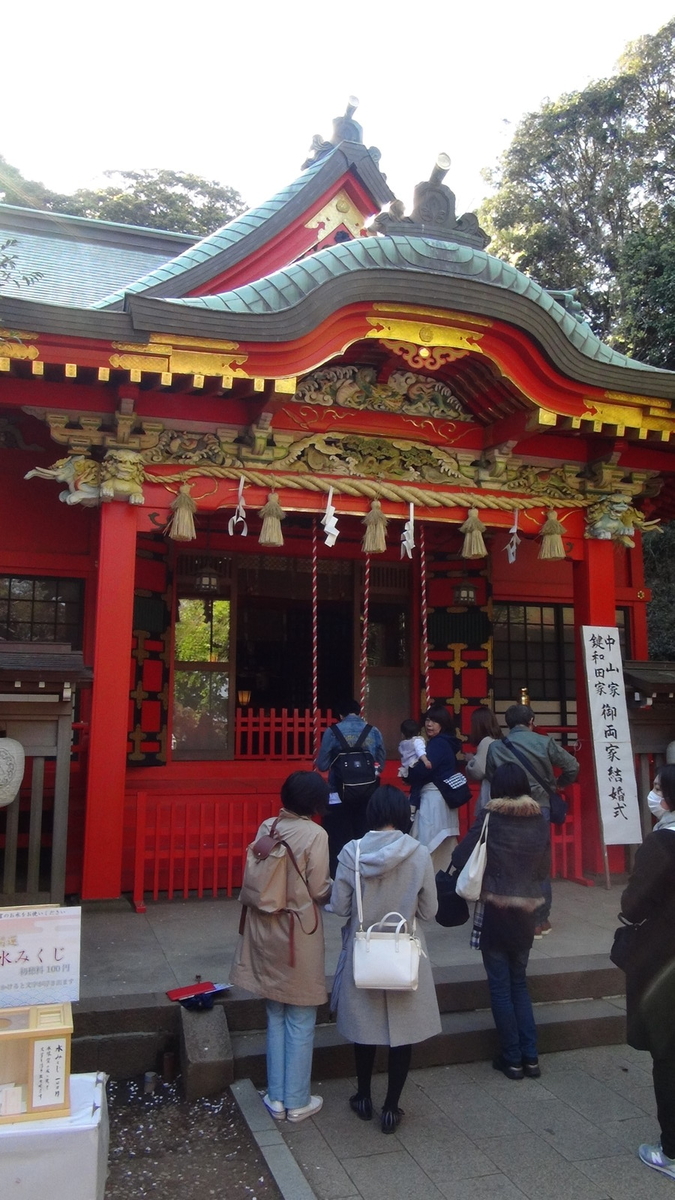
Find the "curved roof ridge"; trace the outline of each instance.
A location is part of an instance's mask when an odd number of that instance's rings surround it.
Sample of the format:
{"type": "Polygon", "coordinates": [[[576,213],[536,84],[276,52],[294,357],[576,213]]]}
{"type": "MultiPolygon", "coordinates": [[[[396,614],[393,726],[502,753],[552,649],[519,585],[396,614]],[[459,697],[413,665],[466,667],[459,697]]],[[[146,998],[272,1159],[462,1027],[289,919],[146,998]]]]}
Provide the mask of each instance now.
{"type": "Polygon", "coordinates": [[[330,155],[326,155],[303,171],[295,180],[262,204],[252,208],[203,238],[171,260],[124,287],[95,302],[91,308],[107,308],[123,304],[126,295],[142,293],[156,285],[181,275],[197,265],[223,252],[262,225],[285,206],[324,166],[330,155]]]}
{"type": "Polygon", "coordinates": [[[479,249],[453,242],[397,234],[354,239],[324,248],[268,276],[225,293],[209,296],[162,299],[163,304],[205,309],[215,312],[259,315],[291,308],[328,280],[353,272],[376,269],[415,270],[470,279],[522,295],[538,305],[555,321],[571,344],[585,356],[598,362],[650,372],[671,373],[630,358],[614,350],[595,335],[589,325],[570,314],[539,284],[510,264],[479,249]]]}

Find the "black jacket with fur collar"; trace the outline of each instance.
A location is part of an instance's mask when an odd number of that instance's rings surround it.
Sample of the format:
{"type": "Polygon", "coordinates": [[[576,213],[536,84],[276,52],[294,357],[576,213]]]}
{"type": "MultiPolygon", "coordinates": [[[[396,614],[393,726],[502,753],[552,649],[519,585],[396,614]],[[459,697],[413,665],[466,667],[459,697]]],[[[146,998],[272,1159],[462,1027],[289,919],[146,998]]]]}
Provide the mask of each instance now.
{"type": "Polygon", "coordinates": [[[466,863],[478,840],[488,813],[489,817],[487,836],[487,863],[483,880],[482,899],[502,908],[518,908],[532,912],[542,904],[541,882],[549,874],[550,860],[549,825],[542,815],[539,804],[527,795],[516,798],[493,798],[478,815],[472,827],[453,853],[452,862],[459,872],[466,863]]]}

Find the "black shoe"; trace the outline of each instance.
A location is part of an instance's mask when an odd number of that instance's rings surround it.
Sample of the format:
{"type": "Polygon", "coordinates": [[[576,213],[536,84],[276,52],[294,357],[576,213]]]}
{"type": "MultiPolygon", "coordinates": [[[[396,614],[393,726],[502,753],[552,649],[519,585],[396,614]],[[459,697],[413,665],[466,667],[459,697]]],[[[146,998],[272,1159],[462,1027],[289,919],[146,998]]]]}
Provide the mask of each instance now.
{"type": "Polygon", "coordinates": [[[509,1079],[515,1081],[524,1079],[524,1069],[522,1065],[510,1064],[502,1056],[498,1056],[492,1063],[493,1069],[500,1071],[509,1079]]]}
{"type": "Polygon", "coordinates": [[[372,1101],[370,1097],[361,1097],[358,1093],[350,1098],[349,1103],[352,1110],[362,1121],[368,1121],[372,1119],[373,1113],[372,1101]]]}
{"type": "Polygon", "coordinates": [[[390,1134],[394,1133],[399,1124],[404,1113],[402,1109],[399,1108],[395,1109],[383,1109],[381,1113],[381,1131],[385,1134],[390,1134]]]}
{"type": "Polygon", "coordinates": [[[538,1059],[529,1060],[525,1059],[523,1061],[523,1069],[525,1077],[537,1079],[541,1077],[541,1070],[539,1064],[538,1059]]]}

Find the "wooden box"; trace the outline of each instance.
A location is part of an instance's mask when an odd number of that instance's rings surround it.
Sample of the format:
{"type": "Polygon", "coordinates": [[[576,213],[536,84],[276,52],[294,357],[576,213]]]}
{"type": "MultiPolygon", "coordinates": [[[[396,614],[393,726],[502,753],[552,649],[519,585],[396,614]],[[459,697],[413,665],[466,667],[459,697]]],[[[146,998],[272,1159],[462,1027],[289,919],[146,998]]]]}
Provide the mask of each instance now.
{"type": "Polygon", "coordinates": [[[0,1009],[0,1123],[4,1123],[70,1115],[70,1098],[69,1089],[71,1046],[73,1027],[71,1003],[43,1004],[28,1007],[0,1009]]]}

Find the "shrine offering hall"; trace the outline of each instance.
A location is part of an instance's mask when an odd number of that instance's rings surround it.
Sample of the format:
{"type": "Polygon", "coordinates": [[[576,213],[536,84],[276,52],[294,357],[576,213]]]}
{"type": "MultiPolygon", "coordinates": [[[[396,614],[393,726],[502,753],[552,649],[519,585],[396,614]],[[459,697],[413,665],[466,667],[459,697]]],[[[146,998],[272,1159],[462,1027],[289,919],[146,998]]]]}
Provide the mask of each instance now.
{"type": "MultiPolygon", "coordinates": [[[[629,359],[596,340],[569,292],[551,293],[491,254],[475,214],[457,215],[444,155],[416,190],[409,216],[391,192],[350,108],[314,148],[297,179],[271,200],[202,239],[0,205],[0,237],[14,239],[19,265],[41,273],[32,285],[0,292],[0,729],[26,746],[27,768],[19,800],[0,812],[2,898],[111,898],[130,891],[140,909],[148,896],[229,893],[239,885],[245,847],[262,819],[277,809],[280,782],[294,769],[307,769],[342,700],[356,696],[383,734],[388,757],[384,778],[396,780],[399,723],[438,699],[452,710],[465,735],[475,706],[490,703],[500,715],[527,690],[538,724],[577,750],[582,766],[568,821],[554,832],[555,874],[577,880],[603,871],[579,626],[617,626],[624,659],[647,659],[646,602],[640,539],[668,510],[674,475],[675,376],[629,359]]],[[[625,849],[609,849],[610,869],[625,869],[625,849]]]]}

